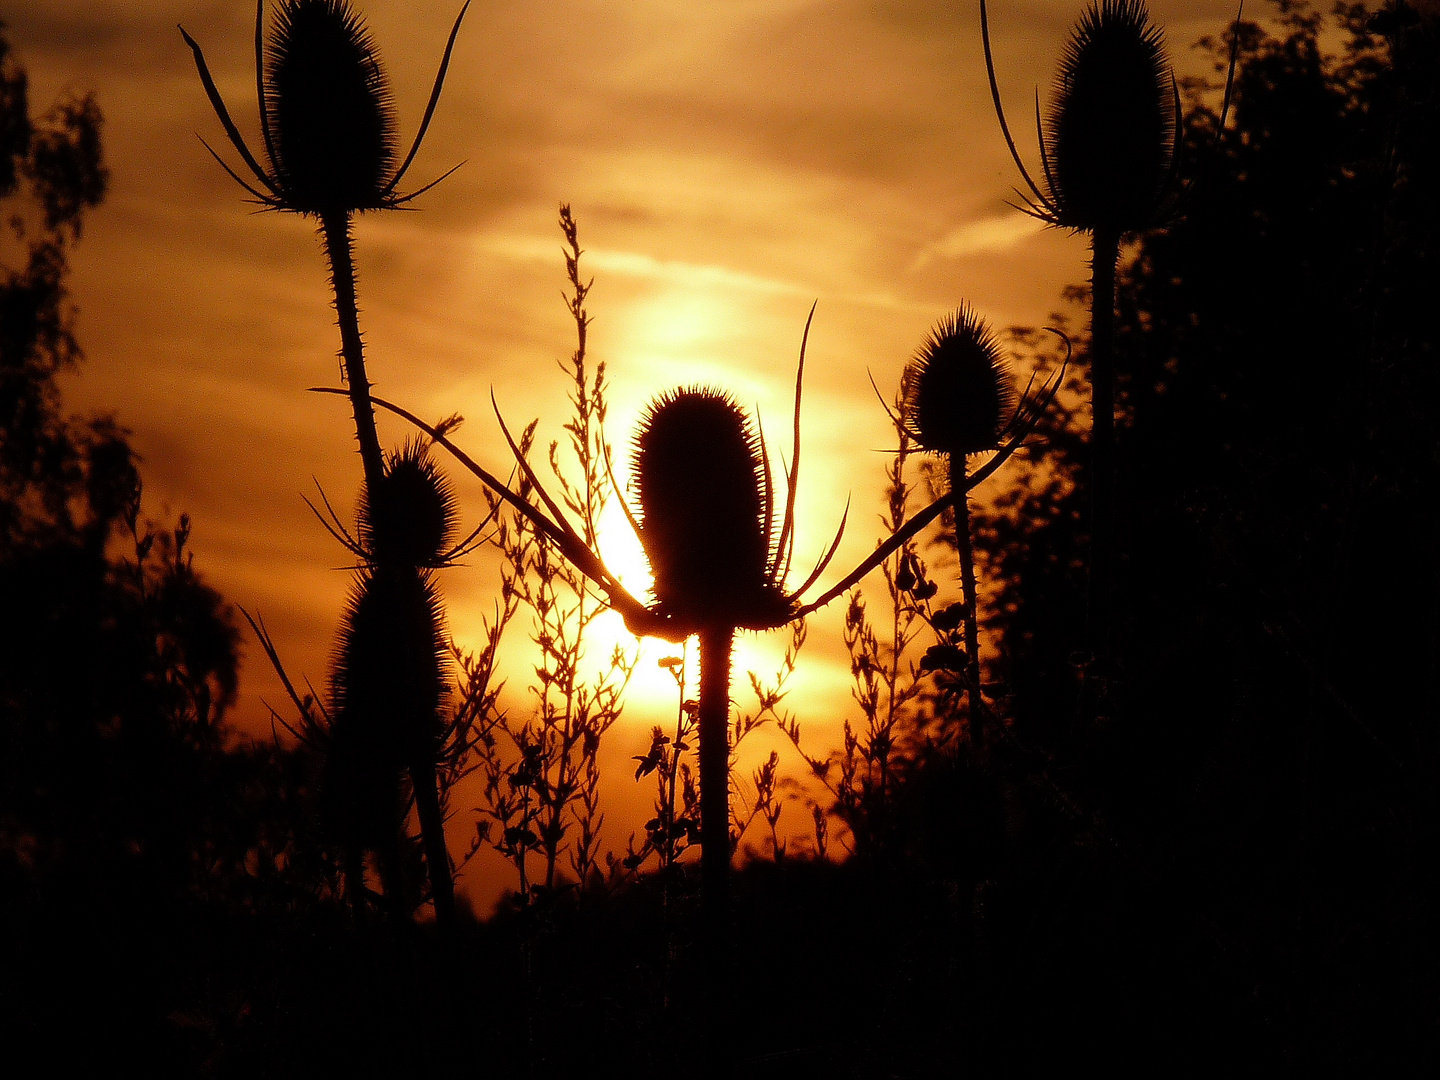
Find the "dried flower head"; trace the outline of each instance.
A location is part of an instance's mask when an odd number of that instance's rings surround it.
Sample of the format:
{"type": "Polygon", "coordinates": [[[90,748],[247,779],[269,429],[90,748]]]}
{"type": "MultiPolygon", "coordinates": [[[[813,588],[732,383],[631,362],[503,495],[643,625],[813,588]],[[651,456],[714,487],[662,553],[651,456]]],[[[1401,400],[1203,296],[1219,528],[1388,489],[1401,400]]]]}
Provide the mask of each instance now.
{"type": "Polygon", "coordinates": [[[1124,233],[1152,226],[1169,216],[1180,193],[1177,170],[1182,133],[1177,86],[1166,55],[1161,31],[1151,23],[1143,0],[1098,0],[1081,16],[1065,49],[1057,76],[1048,120],[1042,122],[1037,94],[1036,113],[1045,187],[1038,186],[1023,165],[1006,123],[991,55],[986,4],[981,0],[982,37],[993,100],[1006,142],[1028,188],[1021,209],[1053,225],[1084,232],[1124,233]]]}
{"type": "Polygon", "coordinates": [[[1178,118],[1171,71],[1160,30],[1151,23],[1143,0],[1104,0],[1085,11],[1067,44],[1056,79],[1048,132],[1044,133],[1048,164],[1047,174],[1060,225],[1084,231],[1106,228],[1121,232],[1145,228],[1157,217],[1168,195],[1178,143],[1178,118]]]}
{"type": "Polygon", "coordinates": [[[904,416],[907,432],[919,446],[931,452],[961,456],[993,450],[1000,442],[1017,411],[1018,397],[1009,369],[991,327],[965,304],[937,323],[906,371],[904,379],[904,416]]]}
{"type": "Polygon", "coordinates": [[[379,207],[396,164],[397,136],[392,95],[371,36],[359,15],[343,0],[284,0],[278,8],[266,48],[265,82],[260,91],[269,106],[264,115],[275,174],[292,205],[303,212],[317,212],[339,204],[356,210],[379,207]]]}
{"type": "Polygon", "coordinates": [[[398,451],[388,455],[382,481],[361,503],[358,526],[361,547],[376,564],[435,567],[444,561],[456,527],[458,510],[452,486],[429,455],[427,445],[418,439],[409,441],[398,451]]]}
{"type": "Polygon", "coordinates": [[[398,142],[392,97],[372,37],[347,0],[281,0],[268,35],[264,33],[263,0],[258,0],[255,35],[257,98],[268,168],[262,168],[234,124],[212,78],[199,45],[181,27],[181,33],[192,50],[206,92],[230,140],[257,183],[246,181],[205,144],[227,172],[259,201],[269,208],[322,217],[404,205],[434,184],[403,196],[396,190],[420,146],[437,103],[465,7],[453,26],[420,129],[406,158],[397,168],[398,142]]]}
{"type": "Polygon", "coordinates": [[[333,758],[327,765],[328,783],[343,804],[353,799],[374,814],[372,828],[387,820],[393,791],[403,771],[434,760],[441,731],[440,715],[449,681],[449,656],[445,643],[441,603],[431,574],[413,568],[367,567],[358,574],[341,626],[331,672],[331,699],[333,758]]]}
{"type": "Polygon", "coordinates": [[[745,412],[728,395],[711,389],[695,388],[667,392],[648,408],[635,439],[634,486],[639,504],[639,534],[654,572],[656,611],[692,624],[711,622],[757,628],[775,626],[789,606],[779,582],[773,499],[764,449],[745,412]]]}

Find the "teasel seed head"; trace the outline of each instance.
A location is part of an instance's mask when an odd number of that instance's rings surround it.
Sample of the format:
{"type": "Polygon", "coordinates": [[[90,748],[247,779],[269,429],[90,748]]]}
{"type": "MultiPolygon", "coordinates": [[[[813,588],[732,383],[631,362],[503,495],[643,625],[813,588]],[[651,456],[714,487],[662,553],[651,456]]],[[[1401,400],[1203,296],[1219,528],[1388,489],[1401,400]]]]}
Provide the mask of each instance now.
{"type": "Polygon", "coordinates": [[[995,449],[1016,411],[1018,400],[1010,370],[991,327],[968,305],[964,304],[938,322],[907,369],[904,378],[904,419],[908,434],[924,450],[949,455],[968,455],[995,449]]]}
{"type": "Polygon", "coordinates": [[[269,129],[267,133],[277,179],[293,209],[303,213],[350,212],[381,207],[397,157],[397,129],[392,98],[370,33],[346,0],[283,0],[277,10],[265,53],[269,129]]]}
{"type": "Polygon", "coordinates": [[[634,485],[640,508],[640,537],[654,572],[654,597],[658,611],[691,624],[742,627],[774,625],[773,616],[786,603],[776,580],[772,499],[762,444],[743,409],[726,394],[708,388],[689,388],[665,393],[648,408],[635,439],[634,485]]]}
{"type": "Polygon", "coordinates": [[[1151,23],[1143,0],[1101,0],[1086,11],[1075,28],[1062,57],[1044,137],[1047,156],[1046,169],[1058,225],[1082,231],[1106,230],[1117,234],[1148,227],[1160,216],[1171,187],[1177,126],[1172,77],[1160,30],[1151,23]]]}
{"type": "Polygon", "coordinates": [[[407,768],[417,760],[433,759],[448,682],[449,655],[444,642],[442,606],[432,576],[424,570],[378,566],[360,571],[343,618],[332,668],[331,697],[337,735],[343,731],[368,774],[407,768]]]}
{"type": "Polygon", "coordinates": [[[428,453],[428,447],[417,440],[412,440],[387,457],[383,478],[377,489],[362,499],[359,518],[359,537],[362,550],[375,564],[388,566],[433,567],[440,565],[455,532],[458,512],[453,488],[428,453]]]}

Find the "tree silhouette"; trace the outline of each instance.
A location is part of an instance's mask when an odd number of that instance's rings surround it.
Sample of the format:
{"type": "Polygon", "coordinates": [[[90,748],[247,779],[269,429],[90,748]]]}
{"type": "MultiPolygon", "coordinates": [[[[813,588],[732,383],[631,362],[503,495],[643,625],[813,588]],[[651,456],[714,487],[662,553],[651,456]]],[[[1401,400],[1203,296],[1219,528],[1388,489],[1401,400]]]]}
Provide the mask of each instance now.
{"type": "MultiPolygon", "coordinates": [[[[83,360],[66,286],[68,254],[106,188],[101,112],[91,95],[66,96],[41,120],[30,117],[26,76],[0,34],[0,197],[20,253],[19,266],[0,265],[0,700],[0,947],[0,1036],[10,1045],[39,1047],[49,1069],[133,1061],[188,1071],[195,1064],[169,1016],[204,1003],[193,979],[197,957],[214,957],[221,923],[238,939],[258,920],[325,891],[324,856],[308,838],[296,760],[268,747],[235,746],[225,719],[238,679],[237,638],[229,607],[196,571],[189,548],[190,522],[183,514],[174,528],[150,530],[140,518],[140,479],[127,434],[113,417],[68,417],[56,377],[83,360]],[[86,1016],[86,1038],[76,1038],[77,1013],[86,1016]]],[[[234,979],[243,962],[211,972],[218,984],[234,979]]]]}

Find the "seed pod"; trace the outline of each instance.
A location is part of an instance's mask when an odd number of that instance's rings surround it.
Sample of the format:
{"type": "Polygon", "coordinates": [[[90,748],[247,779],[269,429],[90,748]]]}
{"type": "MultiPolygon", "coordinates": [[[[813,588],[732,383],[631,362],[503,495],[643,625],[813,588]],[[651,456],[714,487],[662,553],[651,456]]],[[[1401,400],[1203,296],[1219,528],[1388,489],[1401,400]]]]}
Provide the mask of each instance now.
{"type": "Polygon", "coordinates": [[[397,567],[431,567],[437,565],[453,537],[457,518],[457,508],[453,488],[428,454],[428,447],[413,439],[387,458],[381,483],[362,500],[358,522],[361,545],[368,558],[378,565],[397,567]]]}
{"type": "Polygon", "coordinates": [[[714,390],[695,388],[667,393],[650,406],[636,435],[634,480],[640,507],[640,536],[655,575],[654,598],[662,613],[700,624],[750,626],[780,603],[780,591],[773,579],[772,503],[761,444],[743,411],[730,397],[714,390]]]}
{"type": "Polygon", "coordinates": [[[346,213],[380,207],[395,166],[397,134],[393,103],[372,37],[346,0],[285,0],[278,7],[266,51],[267,138],[278,180],[290,209],[303,213],[346,213]]]}
{"type": "Polygon", "coordinates": [[[1170,69],[1160,30],[1151,23],[1143,0],[1102,0],[1088,9],[1072,32],[1058,71],[1045,138],[1047,172],[1059,225],[1083,231],[1127,232],[1153,224],[1169,189],[1177,122],[1170,69]]]}
{"type": "Polygon", "coordinates": [[[447,654],[443,643],[441,605],[430,574],[410,568],[393,569],[380,566],[361,572],[343,619],[332,674],[332,708],[337,728],[351,729],[347,734],[367,762],[365,772],[403,769],[428,755],[432,762],[439,729],[439,714],[445,695],[447,654]]]}
{"type": "Polygon", "coordinates": [[[961,307],[941,320],[932,331],[907,370],[904,381],[904,402],[908,432],[923,449],[937,453],[962,456],[992,450],[998,443],[1017,406],[1017,394],[1006,362],[990,326],[967,305],[961,307]]]}

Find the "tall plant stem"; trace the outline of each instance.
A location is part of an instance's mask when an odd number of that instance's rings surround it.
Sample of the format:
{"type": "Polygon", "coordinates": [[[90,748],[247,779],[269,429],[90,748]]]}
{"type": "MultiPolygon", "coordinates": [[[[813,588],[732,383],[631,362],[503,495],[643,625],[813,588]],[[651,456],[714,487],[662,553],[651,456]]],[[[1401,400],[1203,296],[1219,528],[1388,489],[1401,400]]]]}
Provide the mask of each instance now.
{"type": "Polygon", "coordinates": [[[954,453],[949,456],[951,491],[957,493],[954,503],[954,517],[957,551],[959,557],[964,598],[964,624],[967,659],[966,666],[966,686],[971,742],[977,748],[984,745],[983,701],[981,697],[976,582],[970,524],[970,511],[966,486],[966,459],[964,454],[954,453]]]}
{"type": "Polygon", "coordinates": [[[332,273],[332,283],[342,346],[342,355],[367,489],[377,490],[383,476],[383,457],[378,437],[363,356],[363,345],[359,327],[355,277],[350,230],[350,215],[342,212],[328,212],[321,217],[322,234],[332,273]]]}
{"type": "Polygon", "coordinates": [[[725,1021],[730,1000],[729,905],[730,847],[728,785],[729,763],[729,686],[734,630],[731,626],[700,631],[699,753],[700,757],[702,912],[705,969],[704,1030],[711,1073],[715,1077],[729,1076],[725,1021]]]}
{"type": "Polygon", "coordinates": [[[1092,390],[1092,493],[1091,550],[1088,607],[1088,649],[1103,671],[1110,660],[1113,611],[1115,453],[1114,449],[1114,321],[1116,268],[1120,238],[1118,232],[1097,230],[1092,237],[1092,308],[1090,354],[1092,390]]]}
{"type": "MultiPolygon", "coordinates": [[[[359,326],[349,213],[331,211],[321,216],[322,234],[332,273],[332,282],[344,364],[367,491],[378,491],[385,472],[363,356],[363,344],[359,326]]],[[[444,936],[451,937],[456,930],[453,885],[445,839],[433,761],[410,769],[438,928],[444,936]]]]}
{"type": "Polygon", "coordinates": [[[437,929],[443,941],[453,946],[457,929],[453,880],[445,841],[443,813],[439,801],[435,764],[431,761],[410,768],[410,772],[429,878],[437,929]]]}

